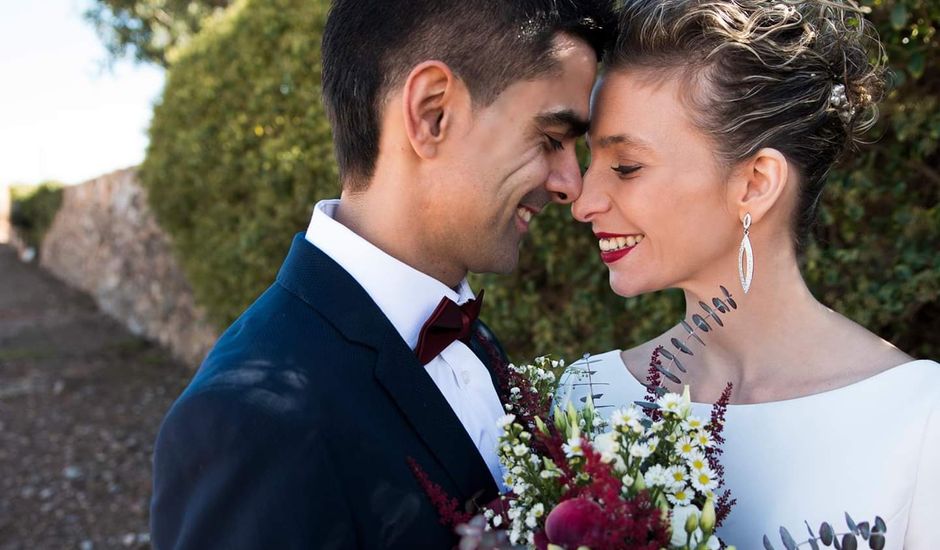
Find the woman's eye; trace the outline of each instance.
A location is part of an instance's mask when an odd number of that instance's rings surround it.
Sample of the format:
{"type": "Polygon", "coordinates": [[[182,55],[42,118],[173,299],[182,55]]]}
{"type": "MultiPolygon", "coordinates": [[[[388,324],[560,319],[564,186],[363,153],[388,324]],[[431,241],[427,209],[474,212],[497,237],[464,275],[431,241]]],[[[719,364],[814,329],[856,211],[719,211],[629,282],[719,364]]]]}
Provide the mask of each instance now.
{"type": "Polygon", "coordinates": [[[547,141],[546,142],[547,147],[551,150],[556,151],[564,149],[564,146],[562,142],[553,138],[549,135],[545,135],[547,141]]]}
{"type": "Polygon", "coordinates": [[[615,165],[610,168],[619,175],[622,176],[627,176],[632,174],[636,172],[643,167],[639,165],[615,165]]]}

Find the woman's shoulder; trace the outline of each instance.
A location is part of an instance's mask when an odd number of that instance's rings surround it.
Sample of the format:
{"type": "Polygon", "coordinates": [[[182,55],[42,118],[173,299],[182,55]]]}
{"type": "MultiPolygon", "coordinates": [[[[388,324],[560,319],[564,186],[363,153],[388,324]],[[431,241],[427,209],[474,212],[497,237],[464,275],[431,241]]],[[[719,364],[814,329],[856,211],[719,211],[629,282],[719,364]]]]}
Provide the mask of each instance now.
{"type": "Polygon", "coordinates": [[[927,359],[911,359],[911,360],[881,373],[889,377],[893,377],[898,385],[906,389],[904,394],[920,396],[925,399],[940,413],[940,363],[927,359]]]}

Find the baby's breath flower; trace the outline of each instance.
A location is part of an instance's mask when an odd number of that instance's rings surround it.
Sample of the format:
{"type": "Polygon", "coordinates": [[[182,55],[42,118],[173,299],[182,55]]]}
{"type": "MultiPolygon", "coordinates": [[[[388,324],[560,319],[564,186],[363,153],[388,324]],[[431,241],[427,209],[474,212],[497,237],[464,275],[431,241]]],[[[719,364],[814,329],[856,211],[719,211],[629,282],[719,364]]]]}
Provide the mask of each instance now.
{"type": "Polygon", "coordinates": [[[666,486],[669,482],[665,468],[659,464],[655,464],[648,469],[644,475],[644,480],[648,486],[652,487],[655,486],[666,486]]]}
{"type": "Polygon", "coordinates": [[[497,421],[497,425],[500,429],[504,430],[514,422],[516,418],[516,416],[512,414],[508,414],[503,416],[497,421]]]}
{"type": "Polygon", "coordinates": [[[644,459],[648,457],[652,454],[652,450],[648,444],[643,442],[637,441],[630,446],[629,451],[629,455],[636,458],[644,459]]]}
{"type": "Polygon", "coordinates": [[[530,528],[531,529],[535,528],[537,525],[537,518],[530,512],[527,516],[525,522],[526,526],[530,528]]]}

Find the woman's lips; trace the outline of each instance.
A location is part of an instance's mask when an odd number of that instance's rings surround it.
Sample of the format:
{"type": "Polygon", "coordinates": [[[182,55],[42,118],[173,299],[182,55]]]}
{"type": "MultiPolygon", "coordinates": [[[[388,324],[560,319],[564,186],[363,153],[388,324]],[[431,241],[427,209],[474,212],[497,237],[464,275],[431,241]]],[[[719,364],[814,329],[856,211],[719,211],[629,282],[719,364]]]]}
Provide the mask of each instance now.
{"type": "Polygon", "coordinates": [[[641,234],[627,234],[595,233],[598,239],[601,257],[605,263],[610,264],[619,260],[627,255],[631,252],[645,239],[645,235],[641,234]]]}

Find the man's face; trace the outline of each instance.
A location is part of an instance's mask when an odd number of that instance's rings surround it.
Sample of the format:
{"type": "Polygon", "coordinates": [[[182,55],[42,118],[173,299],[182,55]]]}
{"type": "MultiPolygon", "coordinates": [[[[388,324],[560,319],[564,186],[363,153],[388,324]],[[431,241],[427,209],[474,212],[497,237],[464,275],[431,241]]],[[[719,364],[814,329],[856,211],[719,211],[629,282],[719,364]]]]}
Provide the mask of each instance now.
{"type": "Polygon", "coordinates": [[[428,209],[431,220],[426,243],[436,256],[465,271],[508,273],[518,264],[519,246],[532,218],[551,201],[567,204],[577,199],[581,192],[581,174],[575,150],[575,141],[587,128],[590,95],[596,74],[596,54],[587,42],[560,33],[555,39],[557,70],[533,80],[515,82],[504,90],[489,106],[475,108],[447,147],[437,180],[443,182],[428,209]]]}

